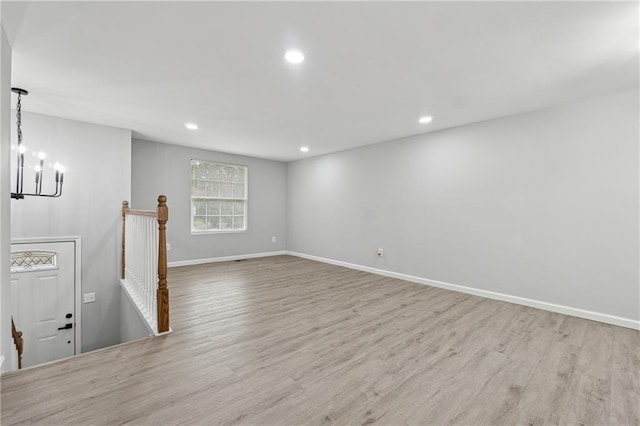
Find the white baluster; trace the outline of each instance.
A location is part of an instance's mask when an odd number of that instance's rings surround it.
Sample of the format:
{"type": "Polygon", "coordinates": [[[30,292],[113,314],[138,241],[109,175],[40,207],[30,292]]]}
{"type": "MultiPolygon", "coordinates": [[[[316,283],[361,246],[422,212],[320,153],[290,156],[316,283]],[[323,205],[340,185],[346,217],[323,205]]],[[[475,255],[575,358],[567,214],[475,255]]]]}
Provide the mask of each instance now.
{"type": "Polygon", "coordinates": [[[147,315],[149,314],[148,297],[148,276],[149,272],[148,263],[149,250],[148,243],[148,217],[145,217],[145,249],[144,253],[145,259],[144,258],[145,264],[145,278],[144,282],[145,288],[144,298],[145,314],[147,315]]]}
{"type": "Polygon", "coordinates": [[[158,233],[157,216],[138,215],[134,213],[125,215],[125,230],[126,234],[125,245],[125,276],[137,305],[143,314],[149,321],[153,328],[157,330],[158,253],[159,237],[158,233]]]}

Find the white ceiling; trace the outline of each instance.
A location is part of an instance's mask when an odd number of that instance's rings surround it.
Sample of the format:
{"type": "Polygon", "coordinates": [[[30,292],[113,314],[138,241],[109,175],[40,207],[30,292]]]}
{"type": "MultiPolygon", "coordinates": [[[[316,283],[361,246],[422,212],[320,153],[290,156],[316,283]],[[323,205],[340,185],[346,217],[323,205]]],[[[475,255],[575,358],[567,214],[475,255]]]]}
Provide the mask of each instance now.
{"type": "Polygon", "coordinates": [[[595,2],[591,3],[436,2],[410,3],[211,3],[149,2],[75,3],[53,2],[35,3],[2,1],[3,22],[13,49],[13,84],[32,92],[23,102],[24,110],[130,129],[137,138],[286,161],[552,106],[638,86],[638,3],[595,2]],[[300,48],[307,57],[302,65],[287,64],[282,58],[287,48],[300,48]],[[417,123],[421,115],[434,115],[433,123],[425,125],[417,123]],[[184,128],[184,122],[196,122],[201,128],[194,132],[184,128]],[[307,155],[298,150],[303,144],[312,149],[307,155]]]}

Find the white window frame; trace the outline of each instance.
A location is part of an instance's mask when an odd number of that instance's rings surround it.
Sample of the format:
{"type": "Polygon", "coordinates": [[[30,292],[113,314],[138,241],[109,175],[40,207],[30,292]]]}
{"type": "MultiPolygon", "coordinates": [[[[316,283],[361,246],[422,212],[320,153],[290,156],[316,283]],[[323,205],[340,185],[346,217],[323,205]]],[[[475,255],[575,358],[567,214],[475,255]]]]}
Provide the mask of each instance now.
{"type": "MultiPolygon", "coordinates": [[[[216,161],[196,159],[191,159],[189,172],[190,176],[191,191],[190,196],[190,209],[191,235],[206,235],[228,233],[239,233],[248,231],[248,192],[249,170],[248,166],[238,164],[224,163],[216,161]],[[193,162],[206,163],[221,166],[241,167],[245,169],[244,178],[244,197],[240,198],[236,197],[206,196],[193,195],[194,180],[192,174],[193,162]],[[199,215],[195,214],[195,209],[194,200],[205,200],[232,201],[244,201],[244,212],[243,229],[205,230],[194,230],[194,217],[199,215]]],[[[209,181],[206,179],[196,179],[196,181],[209,181]]],[[[219,183],[228,183],[224,182],[219,181],[219,183]]]]}

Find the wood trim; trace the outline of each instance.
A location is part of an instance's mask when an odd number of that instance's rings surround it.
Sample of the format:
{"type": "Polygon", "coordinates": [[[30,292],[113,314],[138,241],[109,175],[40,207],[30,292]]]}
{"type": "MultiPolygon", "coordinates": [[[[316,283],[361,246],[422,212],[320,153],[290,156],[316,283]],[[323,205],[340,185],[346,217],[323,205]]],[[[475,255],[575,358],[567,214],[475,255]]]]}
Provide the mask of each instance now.
{"type": "Polygon", "coordinates": [[[121,264],[121,274],[120,278],[123,279],[125,278],[125,256],[126,252],[125,249],[126,227],[126,215],[129,210],[129,203],[125,200],[122,204],[122,231],[121,264]]]}
{"type": "Polygon", "coordinates": [[[18,355],[18,369],[22,369],[22,357],[24,346],[24,341],[22,337],[23,333],[17,330],[12,316],[11,318],[12,336],[18,355]]]}
{"type": "Polygon", "coordinates": [[[127,209],[126,214],[133,215],[156,217],[157,213],[153,211],[141,210],[131,209],[127,209]]]}
{"type": "Polygon", "coordinates": [[[166,204],[167,198],[164,194],[158,197],[157,217],[159,234],[158,247],[158,277],[157,300],[157,306],[158,332],[160,333],[169,331],[169,294],[167,286],[167,263],[166,240],[166,223],[168,220],[168,208],[166,204]]]}

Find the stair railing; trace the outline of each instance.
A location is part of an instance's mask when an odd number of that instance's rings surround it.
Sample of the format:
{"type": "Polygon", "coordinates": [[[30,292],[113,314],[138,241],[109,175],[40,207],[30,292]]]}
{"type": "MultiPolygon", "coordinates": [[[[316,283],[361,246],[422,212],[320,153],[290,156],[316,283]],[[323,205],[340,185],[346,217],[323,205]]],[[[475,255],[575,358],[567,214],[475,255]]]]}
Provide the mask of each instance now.
{"type": "Polygon", "coordinates": [[[154,332],[158,334],[170,331],[169,322],[169,294],[167,282],[166,224],[168,220],[168,208],[166,204],[167,197],[160,194],[156,211],[150,211],[130,209],[128,201],[124,201],[122,205],[122,236],[121,277],[124,287],[154,332]]]}

